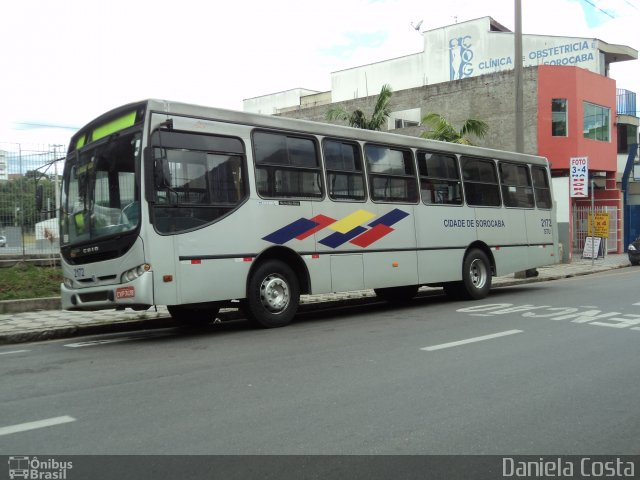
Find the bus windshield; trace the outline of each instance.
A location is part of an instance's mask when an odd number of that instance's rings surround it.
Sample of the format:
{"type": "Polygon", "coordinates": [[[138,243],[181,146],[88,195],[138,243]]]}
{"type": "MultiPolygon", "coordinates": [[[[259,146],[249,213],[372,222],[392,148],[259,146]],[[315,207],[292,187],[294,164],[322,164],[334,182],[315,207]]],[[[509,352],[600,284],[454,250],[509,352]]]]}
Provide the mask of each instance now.
{"type": "Polygon", "coordinates": [[[140,220],[139,186],[136,177],[136,166],[139,162],[141,147],[141,134],[137,132],[130,134],[112,138],[93,147],[86,148],[80,152],[76,151],[66,161],[62,188],[61,209],[61,238],[63,245],[95,240],[136,229],[140,220]]]}

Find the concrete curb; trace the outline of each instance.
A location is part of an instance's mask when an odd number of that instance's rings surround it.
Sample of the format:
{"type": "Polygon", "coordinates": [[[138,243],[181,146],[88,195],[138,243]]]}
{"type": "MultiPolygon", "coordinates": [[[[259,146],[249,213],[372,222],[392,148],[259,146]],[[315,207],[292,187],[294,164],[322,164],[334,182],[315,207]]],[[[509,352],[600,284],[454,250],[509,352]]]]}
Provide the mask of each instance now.
{"type": "Polygon", "coordinates": [[[0,335],[0,345],[34,342],[83,336],[134,331],[172,327],[177,325],[172,318],[168,317],[159,318],[117,322],[89,325],[84,325],[68,326],[36,331],[25,331],[0,335]]]}
{"type": "Polygon", "coordinates": [[[0,314],[21,313],[42,310],[61,310],[61,297],[45,297],[43,298],[25,299],[0,301],[0,314]]]}

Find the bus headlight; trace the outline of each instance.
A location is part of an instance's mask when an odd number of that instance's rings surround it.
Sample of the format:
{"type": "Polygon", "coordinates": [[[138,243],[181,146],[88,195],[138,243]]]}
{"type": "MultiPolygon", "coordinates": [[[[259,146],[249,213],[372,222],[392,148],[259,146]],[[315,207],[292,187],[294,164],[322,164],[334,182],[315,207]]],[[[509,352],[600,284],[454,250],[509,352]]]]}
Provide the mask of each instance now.
{"type": "Polygon", "coordinates": [[[121,275],[120,282],[123,283],[131,282],[132,281],[139,277],[147,271],[149,271],[151,267],[149,264],[145,263],[134,268],[128,270],[121,275]]]}
{"type": "Polygon", "coordinates": [[[66,288],[71,289],[73,288],[73,280],[69,278],[65,277],[63,277],[63,282],[66,288]]]}

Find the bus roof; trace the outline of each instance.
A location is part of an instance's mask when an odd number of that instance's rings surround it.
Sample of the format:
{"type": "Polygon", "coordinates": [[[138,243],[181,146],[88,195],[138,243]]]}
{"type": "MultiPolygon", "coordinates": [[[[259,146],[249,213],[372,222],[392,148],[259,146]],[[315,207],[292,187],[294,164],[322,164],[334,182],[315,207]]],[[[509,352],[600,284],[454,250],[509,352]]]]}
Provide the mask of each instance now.
{"type": "Polygon", "coordinates": [[[390,144],[407,147],[422,148],[473,156],[491,157],[496,159],[513,160],[548,165],[547,159],[540,156],[467,145],[455,144],[394,133],[366,130],[351,127],[292,118],[244,112],[159,99],[149,99],[142,101],[124,105],[105,113],[88,124],[72,137],[70,151],[82,147],[81,141],[97,134],[109,133],[111,129],[119,127],[118,120],[126,128],[134,117],[131,112],[147,112],[189,117],[212,121],[219,121],[265,128],[284,130],[295,132],[390,144]]]}

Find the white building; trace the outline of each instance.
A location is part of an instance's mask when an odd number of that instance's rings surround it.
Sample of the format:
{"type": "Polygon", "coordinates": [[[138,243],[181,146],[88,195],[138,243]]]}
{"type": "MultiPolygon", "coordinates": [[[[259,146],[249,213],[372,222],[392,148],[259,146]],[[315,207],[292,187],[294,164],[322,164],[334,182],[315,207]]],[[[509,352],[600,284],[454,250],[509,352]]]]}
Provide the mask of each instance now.
{"type": "MultiPolygon", "coordinates": [[[[243,100],[243,109],[248,112],[271,114],[280,113],[291,109],[340,102],[377,94],[383,85],[389,83],[395,91],[452,81],[512,69],[514,65],[514,34],[489,16],[423,32],[424,42],[423,52],[331,73],[331,92],[317,92],[300,88],[243,100]]],[[[542,65],[566,65],[579,67],[607,77],[610,63],[637,59],[637,51],[627,46],[609,44],[599,39],[535,35],[523,35],[523,67],[542,65]]]]}

